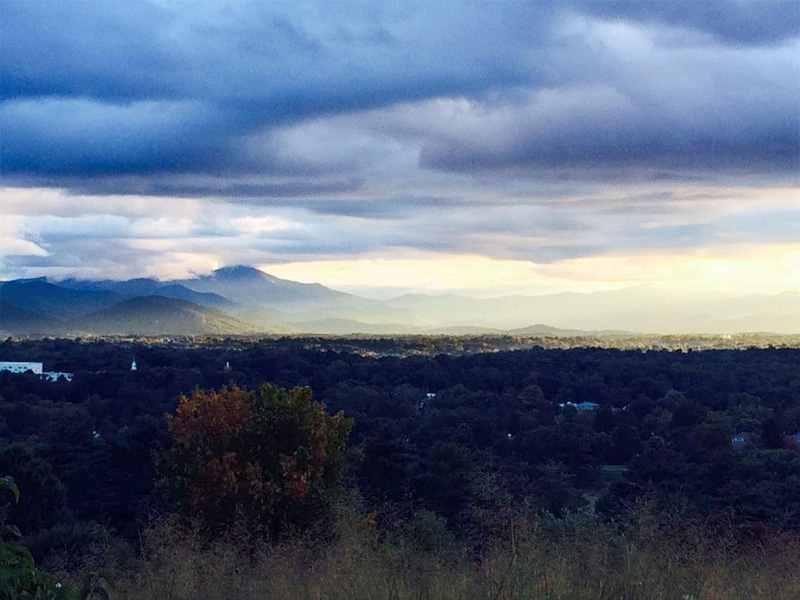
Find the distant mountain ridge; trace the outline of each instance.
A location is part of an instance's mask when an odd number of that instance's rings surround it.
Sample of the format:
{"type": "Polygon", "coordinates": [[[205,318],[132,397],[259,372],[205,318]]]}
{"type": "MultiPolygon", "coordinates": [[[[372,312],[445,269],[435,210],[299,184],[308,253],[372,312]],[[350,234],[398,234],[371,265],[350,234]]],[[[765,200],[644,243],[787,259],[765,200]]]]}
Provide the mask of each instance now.
{"type": "Polygon", "coordinates": [[[198,292],[178,283],[163,282],[150,278],[138,278],[124,281],[106,280],[84,280],[68,279],[59,281],[58,285],[72,289],[89,290],[102,290],[114,292],[122,296],[132,297],[150,295],[157,295],[184,300],[203,306],[218,308],[227,308],[233,305],[231,301],[220,295],[207,292],[198,292]]]}
{"type": "Polygon", "coordinates": [[[93,313],[69,324],[70,330],[98,335],[144,335],[148,336],[171,335],[189,336],[204,335],[212,335],[255,334],[258,330],[254,325],[220,310],[199,305],[178,299],[152,295],[154,296],[139,296],[119,302],[113,306],[93,313]]]}
{"type": "Polygon", "coordinates": [[[590,331],[574,329],[567,329],[549,326],[542,324],[538,324],[518,329],[509,330],[508,333],[512,335],[523,336],[544,336],[567,337],[593,335],[623,335],[630,334],[630,332],[613,330],[590,331]]]}
{"type": "Polygon", "coordinates": [[[387,300],[386,305],[412,310],[443,326],[475,325],[508,331],[529,327],[531,323],[546,323],[551,327],[584,331],[627,331],[643,333],[724,333],[754,331],[781,333],[800,333],[800,293],[791,291],[778,294],[751,294],[740,296],[719,293],[685,294],[641,286],[619,290],[587,293],[566,292],[536,296],[513,295],[487,299],[467,298],[452,295],[432,296],[409,294],[387,300]]]}
{"type": "Polygon", "coordinates": [[[383,334],[402,333],[454,335],[504,334],[530,336],[618,335],[623,332],[644,333],[704,333],[721,334],[745,332],[800,333],[800,293],[791,291],[774,294],[749,294],[738,296],[713,292],[686,294],[643,286],[619,290],[589,293],[566,292],[535,296],[514,295],[483,299],[453,295],[408,294],[385,300],[371,300],[322,286],[278,278],[251,267],[241,265],[220,268],[207,275],[164,281],[141,277],[124,281],[32,278],[0,283],[0,330],[27,333],[36,328],[58,333],[78,324],[94,323],[93,329],[119,333],[123,323],[138,322],[136,330],[156,331],[130,312],[135,304],[108,311],[126,301],[153,296],[172,299],[175,303],[148,301],[149,318],[166,332],[169,316],[185,324],[173,328],[201,333],[233,332],[293,332],[339,334],[360,333],[383,334]],[[220,310],[221,314],[197,313],[200,308],[220,310]],[[114,326],[109,315],[116,315],[120,326],[114,326]],[[100,312],[95,322],[87,317],[100,312]]]}
{"type": "Polygon", "coordinates": [[[19,334],[52,334],[62,332],[59,322],[54,319],[40,313],[24,309],[0,300],[0,330],[3,330],[19,334]]]}
{"type": "Polygon", "coordinates": [[[120,299],[114,292],[106,290],[76,289],[58,285],[42,280],[37,279],[5,282],[0,285],[0,300],[24,310],[59,319],[67,319],[79,316],[110,306],[120,299]]]}

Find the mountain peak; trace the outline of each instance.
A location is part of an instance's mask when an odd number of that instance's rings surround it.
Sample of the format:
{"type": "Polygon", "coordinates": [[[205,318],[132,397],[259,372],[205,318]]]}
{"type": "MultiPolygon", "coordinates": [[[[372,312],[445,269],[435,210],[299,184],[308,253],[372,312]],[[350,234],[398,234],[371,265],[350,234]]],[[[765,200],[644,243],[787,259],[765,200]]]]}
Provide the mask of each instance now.
{"type": "Polygon", "coordinates": [[[250,266],[244,265],[234,265],[220,268],[213,271],[213,276],[220,279],[229,280],[243,280],[264,279],[271,278],[267,274],[260,270],[250,266]]]}

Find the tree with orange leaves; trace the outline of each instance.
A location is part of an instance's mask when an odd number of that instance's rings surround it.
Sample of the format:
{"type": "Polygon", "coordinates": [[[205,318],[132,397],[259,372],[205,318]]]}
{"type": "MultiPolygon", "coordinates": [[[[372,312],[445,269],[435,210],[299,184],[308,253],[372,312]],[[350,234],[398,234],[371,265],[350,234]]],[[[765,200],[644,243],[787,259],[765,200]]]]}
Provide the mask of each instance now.
{"type": "Polygon", "coordinates": [[[298,387],[288,390],[265,384],[256,392],[235,386],[224,387],[218,391],[195,390],[189,395],[181,396],[175,413],[166,415],[168,428],[174,437],[174,444],[161,456],[160,467],[168,487],[188,513],[214,529],[242,519],[249,528],[274,536],[286,527],[305,527],[326,512],[340,484],[346,440],[353,423],[340,412],[335,415],[326,414],[325,405],[313,399],[310,388],[298,387]]]}

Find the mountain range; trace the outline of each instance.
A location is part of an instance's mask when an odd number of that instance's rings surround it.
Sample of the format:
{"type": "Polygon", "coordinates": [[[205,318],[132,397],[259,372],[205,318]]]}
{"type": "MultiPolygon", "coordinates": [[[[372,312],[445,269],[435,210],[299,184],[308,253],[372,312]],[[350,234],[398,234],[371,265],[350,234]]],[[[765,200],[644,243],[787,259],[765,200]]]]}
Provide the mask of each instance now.
{"type": "Polygon", "coordinates": [[[626,332],[657,333],[736,333],[743,332],[800,333],[800,293],[730,295],[713,292],[686,295],[643,286],[613,291],[584,294],[567,293],[533,296],[516,295],[482,299],[453,295],[407,294],[379,302],[321,286],[281,279],[248,266],[234,266],[219,269],[208,275],[170,281],[141,278],[128,280],[20,279],[0,283],[0,332],[15,334],[77,335],[243,335],[262,333],[376,334],[419,333],[458,335],[502,334],[538,336],[612,335],[626,332]]]}

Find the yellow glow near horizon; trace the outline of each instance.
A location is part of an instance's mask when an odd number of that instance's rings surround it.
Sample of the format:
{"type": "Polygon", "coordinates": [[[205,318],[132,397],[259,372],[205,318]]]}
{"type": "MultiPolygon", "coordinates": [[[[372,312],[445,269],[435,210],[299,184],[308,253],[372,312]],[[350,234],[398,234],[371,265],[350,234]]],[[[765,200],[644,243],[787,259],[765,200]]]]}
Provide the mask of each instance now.
{"type": "Polygon", "coordinates": [[[263,265],[262,269],[277,276],[304,282],[317,282],[333,286],[346,286],[407,287],[433,291],[440,291],[459,288],[478,289],[515,285],[523,280],[533,283],[537,276],[531,269],[532,263],[518,260],[500,260],[474,255],[440,255],[421,253],[413,258],[363,258],[347,260],[316,261],[263,265]]]}
{"type": "Polygon", "coordinates": [[[386,257],[260,265],[263,270],[279,277],[304,282],[318,282],[331,287],[371,287],[406,288],[435,293],[451,290],[465,290],[502,293],[506,290],[524,294],[527,287],[533,293],[546,293],[550,291],[597,291],[642,284],[648,284],[688,290],[708,290],[741,293],[763,292],[770,293],[800,289],[800,244],[792,245],[761,245],[731,248],[719,247],[696,249],[690,253],[646,252],[635,254],[586,257],[544,264],[521,260],[505,260],[473,255],[439,255],[423,253],[410,257],[391,258],[386,257]]]}
{"type": "Polygon", "coordinates": [[[734,250],[723,248],[709,248],[697,249],[685,254],[649,253],[625,256],[602,256],[582,258],[551,265],[544,265],[538,268],[544,274],[580,280],[618,281],[620,274],[633,281],[683,289],[723,291],[737,293],[763,292],[770,293],[800,289],[800,245],[763,245],[738,247],[734,250]]]}

